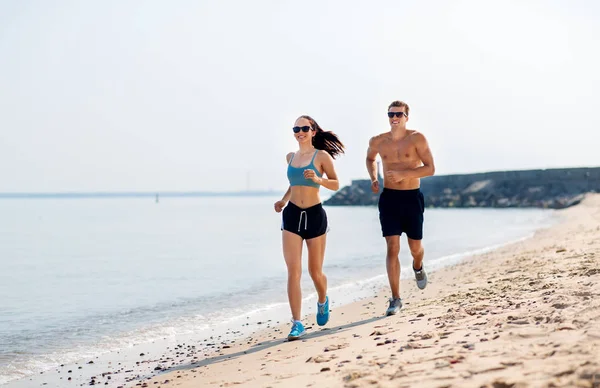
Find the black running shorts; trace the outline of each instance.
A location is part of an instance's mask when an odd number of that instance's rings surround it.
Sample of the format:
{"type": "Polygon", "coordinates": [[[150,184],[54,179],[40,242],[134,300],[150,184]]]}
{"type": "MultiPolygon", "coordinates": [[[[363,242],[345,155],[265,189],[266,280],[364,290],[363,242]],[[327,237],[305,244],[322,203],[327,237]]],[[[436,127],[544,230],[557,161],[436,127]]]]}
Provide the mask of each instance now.
{"type": "Polygon", "coordinates": [[[415,240],[421,240],[423,235],[424,209],[424,198],[420,189],[406,190],[397,190],[384,188],[380,196],[378,204],[380,222],[383,237],[406,234],[408,238],[415,240]]]}
{"type": "Polygon", "coordinates": [[[321,203],[304,209],[299,207],[291,202],[289,202],[287,206],[283,209],[281,230],[286,230],[298,235],[304,239],[309,239],[321,236],[328,231],[328,226],[327,215],[321,203]]]}

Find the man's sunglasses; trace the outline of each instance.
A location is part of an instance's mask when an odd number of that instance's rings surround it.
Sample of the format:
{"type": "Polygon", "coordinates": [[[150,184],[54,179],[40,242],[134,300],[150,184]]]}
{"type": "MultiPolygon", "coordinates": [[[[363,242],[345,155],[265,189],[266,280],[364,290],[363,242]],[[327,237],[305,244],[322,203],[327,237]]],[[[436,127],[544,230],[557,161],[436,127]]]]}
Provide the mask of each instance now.
{"type": "Polygon", "coordinates": [[[402,115],[407,116],[405,112],[388,112],[387,114],[389,118],[391,118],[395,116],[397,117],[401,117],[402,115]]]}
{"type": "Polygon", "coordinates": [[[300,133],[298,132],[302,131],[306,133],[310,131],[311,129],[311,127],[309,126],[305,126],[301,127],[293,127],[293,132],[296,133],[300,133]]]}

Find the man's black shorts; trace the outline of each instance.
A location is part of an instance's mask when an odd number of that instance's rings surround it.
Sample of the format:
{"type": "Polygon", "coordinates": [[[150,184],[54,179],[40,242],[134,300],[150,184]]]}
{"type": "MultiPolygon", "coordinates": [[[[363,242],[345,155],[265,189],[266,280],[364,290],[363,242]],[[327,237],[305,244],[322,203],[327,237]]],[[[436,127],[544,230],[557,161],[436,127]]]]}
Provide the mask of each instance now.
{"type": "Polygon", "coordinates": [[[424,198],[420,189],[406,190],[397,190],[384,188],[380,196],[378,204],[380,221],[383,237],[389,236],[400,235],[404,232],[408,238],[415,240],[421,240],[423,235],[424,207],[424,198]]]}

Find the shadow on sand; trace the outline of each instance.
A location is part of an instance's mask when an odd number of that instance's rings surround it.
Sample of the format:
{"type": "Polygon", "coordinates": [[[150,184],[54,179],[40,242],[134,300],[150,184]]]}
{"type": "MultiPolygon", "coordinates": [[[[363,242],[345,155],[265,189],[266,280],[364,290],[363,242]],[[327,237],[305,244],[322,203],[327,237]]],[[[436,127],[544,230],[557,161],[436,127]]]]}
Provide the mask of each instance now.
{"type": "MultiPolygon", "coordinates": [[[[214,364],[222,361],[231,360],[250,354],[274,347],[290,341],[285,338],[269,340],[251,346],[249,349],[230,354],[212,357],[192,363],[173,367],[161,371],[157,376],[175,371],[185,371],[214,364]]],[[[372,318],[330,328],[326,328],[316,331],[308,333],[300,339],[292,342],[304,342],[316,338],[332,334],[355,327],[385,319],[385,316],[378,316],[372,318]]]]}

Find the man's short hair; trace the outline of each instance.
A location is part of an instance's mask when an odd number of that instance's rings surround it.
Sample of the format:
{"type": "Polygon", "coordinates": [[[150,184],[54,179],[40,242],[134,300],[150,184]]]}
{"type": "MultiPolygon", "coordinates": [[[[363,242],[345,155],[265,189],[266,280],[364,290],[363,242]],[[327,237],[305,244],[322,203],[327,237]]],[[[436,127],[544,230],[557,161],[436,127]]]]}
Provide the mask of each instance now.
{"type": "Polygon", "coordinates": [[[409,105],[402,101],[397,100],[395,101],[394,101],[389,105],[388,110],[393,107],[404,107],[406,115],[408,116],[409,112],[409,105]]]}

